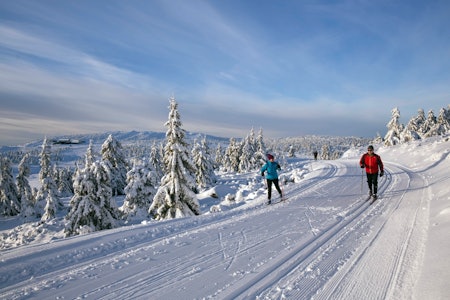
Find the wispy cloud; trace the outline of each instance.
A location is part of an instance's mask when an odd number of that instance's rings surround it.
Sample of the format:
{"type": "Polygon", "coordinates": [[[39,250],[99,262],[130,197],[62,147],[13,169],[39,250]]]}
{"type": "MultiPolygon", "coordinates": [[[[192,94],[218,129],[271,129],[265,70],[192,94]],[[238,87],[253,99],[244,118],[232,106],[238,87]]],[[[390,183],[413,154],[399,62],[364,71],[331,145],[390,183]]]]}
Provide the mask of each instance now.
{"type": "Polygon", "coordinates": [[[167,98],[174,94],[179,102],[183,120],[188,130],[205,131],[224,136],[244,136],[251,127],[263,127],[267,135],[330,134],[372,136],[385,129],[392,107],[399,106],[406,120],[421,107],[436,109],[447,106],[449,93],[450,42],[445,30],[450,24],[449,5],[442,2],[431,3],[342,1],[336,4],[287,2],[283,5],[263,1],[257,4],[244,2],[176,1],[127,2],[117,1],[69,2],[17,1],[0,3],[0,103],[1,143],[8,143],[14,130],[25,139],[37,133],[60,134],[70,131],[89,131],[141,129],[164,131],[163,125],[167,117],[167,98]]]}

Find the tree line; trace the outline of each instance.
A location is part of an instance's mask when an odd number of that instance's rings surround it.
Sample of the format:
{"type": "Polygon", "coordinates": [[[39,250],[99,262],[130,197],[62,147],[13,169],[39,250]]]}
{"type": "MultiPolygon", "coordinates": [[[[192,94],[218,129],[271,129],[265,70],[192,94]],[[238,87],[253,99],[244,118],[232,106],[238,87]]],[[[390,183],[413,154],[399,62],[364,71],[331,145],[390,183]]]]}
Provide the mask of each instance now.
{"type": "MultiPolygon", "coordinates": [[[[299,153],[311,153],[317,149],[321,150],[321,159],[336,159],[351,145],[361,142],[360,138],[311,137],[278,139],[268,140],[269,146],[265,145],[262,127],[256,135],[253,127],[244,139],[230,138],[228,143],[217,142],[216,149],[212,149],[206,137],[195,139],[191,146],[187,141],[178,110],[178,104],[174,98],[170,98],[168,120],[165,124],[167,129],[164,141],[160,143],[154,141],[148,151],[140,147],[124,147],[113,135],[109,135],[103,143],[100,152],[96,153],[91,139],[83,159],[77,162],[74,168],[58,168],[51,161],[60,159],[61,149],[52,152],[51,141],[45,138],[39,153],[32,149],[29,153],[23,153],[17,168],[17,175],[14,181],[11,158],[5,155],[0,160],[0,214],[7,216],[20,215],[25,222],[38,221],[47,222],[56,217],[57,212],[63,212],[65,216],[65,232],[67,236],[113,228],[128,220],[152,218],[158,220],[197,215],[201,213],[196,194],[214,185],[217,181],[216,172],[229,172],[240,173],[257,171],[265,163],[266,154],[269,150],[283,160],[285,152],[289,158],[299,153]],[[39,187],[32,189],[28,180],[30,173],[30,167],[37,159],[39,164],[39,187]],[[123,204],[119,207],[116,202],[116,196],[124,196],[123,204]],[[65,197],[70,197],[69,207],[64,207],[62,200],[65,197]]],[[[12,159],[19,159],[16,154],[12,159]]]]}

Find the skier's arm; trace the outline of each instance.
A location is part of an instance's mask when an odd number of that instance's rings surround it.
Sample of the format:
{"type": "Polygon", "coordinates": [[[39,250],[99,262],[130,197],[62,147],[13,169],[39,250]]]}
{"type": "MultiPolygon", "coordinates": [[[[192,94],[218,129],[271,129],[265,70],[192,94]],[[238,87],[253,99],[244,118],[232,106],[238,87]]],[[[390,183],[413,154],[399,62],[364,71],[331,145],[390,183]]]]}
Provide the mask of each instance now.
{"type": "Polygon", "coordinates": [[[260,173],[261,171],[261,176],[265,177],[264,176],[264,174],[267,168],[267,164],[266,164],[261,168],[260,173]]]}
{"type": "Polygon", "coordinates": [[[365,154],[361,157],[360,162],[360,167],[363,168],[365,167],[365,154]]]}

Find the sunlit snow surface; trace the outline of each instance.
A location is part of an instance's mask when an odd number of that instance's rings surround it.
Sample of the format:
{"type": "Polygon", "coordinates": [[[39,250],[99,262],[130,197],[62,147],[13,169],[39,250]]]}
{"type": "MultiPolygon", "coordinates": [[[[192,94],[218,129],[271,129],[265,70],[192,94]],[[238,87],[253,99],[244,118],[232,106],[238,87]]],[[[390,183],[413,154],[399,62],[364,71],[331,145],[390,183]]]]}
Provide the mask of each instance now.
{"type": "Polygon", "coordinates": [[[314,161],[309,158],[289,158],[280,177],[287,182],[282,185],[287,201],[267,207],[265,187],[258,173],[222,175],[217,187],[198,196],[203,212],[202,216],[158,222],[149,220],[87,235],[63,238],[63,222],[61,217],[47,224],[23,224],[16,218],[1,218],[0,285],[0,299],[290,299],[450,299],[450,291],[447,286],[450,281],[450,142],[447,136],[388,148],[376,147],[385,165],[385,176],[379,180],[379,199],[372,204],[366,200],[367,189],[364,175],[357,163],[365,148],[351,149],[340,160],[314,161]],[[210,197],[214,192],[219,198],[210,197]]]}

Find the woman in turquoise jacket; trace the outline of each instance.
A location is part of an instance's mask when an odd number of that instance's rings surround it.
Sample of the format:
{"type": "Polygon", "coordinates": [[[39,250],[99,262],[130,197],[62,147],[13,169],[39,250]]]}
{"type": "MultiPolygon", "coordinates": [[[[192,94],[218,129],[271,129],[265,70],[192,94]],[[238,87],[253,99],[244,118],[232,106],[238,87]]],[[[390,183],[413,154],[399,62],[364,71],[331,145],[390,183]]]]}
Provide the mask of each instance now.
{"type": "Polygon", "coordinates": [[[268,161],[266,163],[261,169],[261,175],[266,178],[267,182],[268,194],[268,204],[272,203],[271,202],[271,196],[272,184],[273,182],[275,186],[280,195],[280,198],[282,198],[282,193],[280,188],[279,185],[278,175],[277,170],[281,169],[280,165],[276,162],[275,163],[274,158],[271,154],[267,154],[268,161]],[[267,171],[267,175],[265,177],[265,175],[266,170],[267,171]]]}

